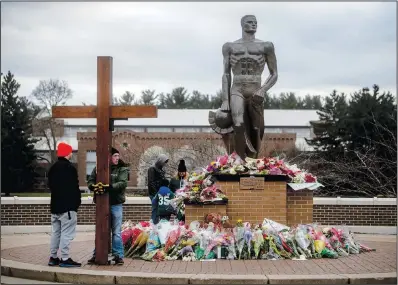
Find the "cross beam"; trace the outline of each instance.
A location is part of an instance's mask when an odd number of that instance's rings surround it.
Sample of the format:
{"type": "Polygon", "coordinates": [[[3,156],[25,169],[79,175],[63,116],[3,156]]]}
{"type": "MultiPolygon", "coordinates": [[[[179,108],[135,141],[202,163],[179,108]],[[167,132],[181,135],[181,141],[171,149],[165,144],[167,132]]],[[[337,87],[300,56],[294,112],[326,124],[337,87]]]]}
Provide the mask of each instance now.
{"type": "MultiPolygon", "coordinates": [[[[112,57],[106,56],[97,57],[97,106],[57,106],[52,108],[52,118],[97,118],[97,136],[96,145],[97,167],[97,183],[110,184],[110,167],[108,158],[112,144],[112,139],[113,121],[116,119],[139,118],[157,118],[157,110],[156,106],[111,106],[112,98],[112,65],[113,61],[112,57]]],[[[96,197],[96,221],[95,234],[96,264],[104,265],[108,263],[108,254],[110,242],[109,225],[110,217],[109,194],[107,193],[96,197]]]]}
{"type": "MultiPolygon", "coordinates": [[[[140,118],[157,118],[157,107],[148,105],[142,106],[110,106],[110,118],[115,119],[140,118]]],[[[98,106],[56,106],[52,108],[52,118],[97,118],[97,114],[98,106]]]]}

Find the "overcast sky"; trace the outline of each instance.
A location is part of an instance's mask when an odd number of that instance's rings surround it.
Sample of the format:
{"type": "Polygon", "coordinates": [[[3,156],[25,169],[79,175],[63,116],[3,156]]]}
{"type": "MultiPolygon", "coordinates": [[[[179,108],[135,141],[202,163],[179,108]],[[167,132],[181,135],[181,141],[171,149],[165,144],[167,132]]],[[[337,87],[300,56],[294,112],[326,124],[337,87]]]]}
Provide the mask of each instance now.
{"type": "MultiPolygon", "coordinates": [[[[127,90],[139,94],[142,89],[154,89],[158,92],[170,92],[173,87],[184,86],[190,91],[198,90],[204,93],[213,94],[221,88],[222,66],[221,46],[226,42],[239,39],[241,35],[240,18],[247,13],[256,15],[258,23],[257,39],[274,42],[278,62],[279,78],[271,93],[294,91],[300,95],[311,94],[328,94],[334,89],[348,93],[376,83],[396,94],[396,3],[176,3],[76,3],[2,3],[1,12],[1,72],[11,70],[21,84],[20,95],[29,95],[40,80],[54,78],[67,80],[75,95],[67,104],[96,103],[96,57],[102,55],[113,56],[113,79],[114,95],[120,95],[127,90]]],[[[269,75],[266,68],[263,80],[269,75]]]]}

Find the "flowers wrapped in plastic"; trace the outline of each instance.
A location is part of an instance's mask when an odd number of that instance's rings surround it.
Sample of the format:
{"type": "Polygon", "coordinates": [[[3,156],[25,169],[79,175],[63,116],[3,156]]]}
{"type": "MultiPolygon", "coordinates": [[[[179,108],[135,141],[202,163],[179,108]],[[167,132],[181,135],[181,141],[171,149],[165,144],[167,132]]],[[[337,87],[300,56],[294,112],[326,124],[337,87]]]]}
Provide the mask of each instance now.
{"type": "Polygon", "coordinates": [[[301,225],[291,228],[271,220],[265,219],[262,224],[252,227],[250,223],[244,223],[240,219],[234,228],[224,228],[219,214],[212,214],[207,216],[207,222],[202,227],[199,221],[192,222],[189,226],[182,223],[171,222],[164,220],[157,225],[146,222],[141,222],[135,225],[131,223],[125,225],[123,229],[126,235],[132,233],[125,246],[126,257],[139,258],[148,261],[176,260],[191,261],[219,258],[234,259],[266,259],[271,260],[284,259],[303,260],[311,258],[334,258],[343,257],[349,254],[357,254],[374,250],[357,242],[349,231],[335,228],[320,228],[316,225],[301,225]]]}
{"type": "Polygon", "coordinates": [[[245,227],[244,229],[242,220],[238,220],[238,221],[235,228],[233,230],[234,235],[235,239],[236,247],[237,247],[238,259],[241,259],[241,257],[243,249],[245,242],[244,236],[245,232],[245,227]]]}
{"type": "Polygon", "coordinates": [[[128,257],[133,257],[137,252],[139,257],[141,255],[140,252],[141,249],[145,249],[147,241],[149,237],[148,231],[145,230],[141,232],[135,241],[132,245],[130,249],[126,252],[125,256],[128,257]]]}
{"type": "Polygon", "coordinates": [[[255,254],[254,259],[258,259],[260,252],[261,249],[264,243],[264,239],[262,230],[258,227],[256,228],[253,234],[254,248],[254,252],[255,254]]]}
{"type": "Polygon", "coordinates": [[[145,253],[140,257],[143,259],[149,261],[151,261],[161,246],[161,245],[157,228],[154,224],[151,224],[149,233],[148,238],[146,244],[146,249],[145,253]]]}
{"type": "Polygon", "coordinates": [[[244,242],[243,259],[250,259],[251,255],[252,247],[252,240],[253,236],[250,223],[244,223],[244,242]]]}
{"type": "Polygon", "coordinates": [[[311,242],[308,234],[306,234],[303,228],[296,228],[295,233],[295,243],[296,241],[298,248],[297,246],[298,251],[301,251],[306,257],[307,258],[311,258],[312,256],[311,251],[309,248],[311,242]]]}

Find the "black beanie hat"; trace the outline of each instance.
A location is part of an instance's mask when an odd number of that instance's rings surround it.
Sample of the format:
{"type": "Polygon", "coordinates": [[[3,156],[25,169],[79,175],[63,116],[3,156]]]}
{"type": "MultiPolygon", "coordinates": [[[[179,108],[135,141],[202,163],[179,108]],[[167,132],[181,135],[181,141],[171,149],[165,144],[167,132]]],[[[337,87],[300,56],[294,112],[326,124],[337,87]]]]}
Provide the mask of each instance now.
{"type": "Polygon", "coordinates": [[[184,160],[180,160],[180,162],[178,166],[178,172],[187,172],[187,169],[185,165],[185,161],[184,160]]]}
{"type": "Polygon", "coordinates": [[[111,151],[111,155],[118,154],[119,154],[119,152],[116,148],[112,147],[111,151]]]}

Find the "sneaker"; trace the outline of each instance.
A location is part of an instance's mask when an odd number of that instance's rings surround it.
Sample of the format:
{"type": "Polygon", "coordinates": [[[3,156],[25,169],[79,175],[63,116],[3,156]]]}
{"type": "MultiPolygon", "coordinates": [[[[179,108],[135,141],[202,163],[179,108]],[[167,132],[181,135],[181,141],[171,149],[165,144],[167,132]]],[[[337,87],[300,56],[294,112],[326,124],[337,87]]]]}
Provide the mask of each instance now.
{"type": "Polygon", "coordinates": [[[79,263],[74,261],[70,258],[69,257],[66,261],[62,260],[60,261],[59,266],[62,267],[81,267],[81,263],[79,263]]]}
{"type": "Polygon", "coordinates": [[[95,264],[95,256],[92,256],[87,262],[87,264],[91,264],[91,265],[95,264]]]}
{"type": "Polygon", "coordinates": [[[113,260],[113,261],[115,264],[116,265],[124,265],[124,263],[123,259],[116,255],[113,260]]]}
{"type": "Polygon", "coordinates": [[[60,260],[57,256],[56,258],[50,257],[48,264],[50,266],[58,266],[60,262],[60,260]]]}

